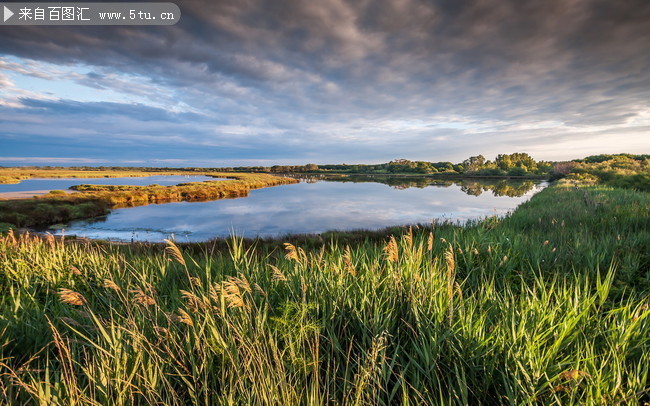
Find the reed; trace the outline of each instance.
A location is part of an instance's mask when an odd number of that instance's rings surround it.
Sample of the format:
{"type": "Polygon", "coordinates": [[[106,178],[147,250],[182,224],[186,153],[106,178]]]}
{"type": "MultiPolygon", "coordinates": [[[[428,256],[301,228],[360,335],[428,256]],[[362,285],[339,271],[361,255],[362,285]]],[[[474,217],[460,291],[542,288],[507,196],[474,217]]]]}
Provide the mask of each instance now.
{"type": "Polygon", "coordinates": [[[650,259],[650,198],[647,193],[603,187],[555,187],[545,189],[504,219],[489,218],[460,227],[445,223],[392,230],[380,237],[352,240],[345,235],[328,234],[318,247],[292,240],[287,245],[264,243],[249,246],[233,236],[223,248],[210,245],[109,245],[93,242],[61,241],[10,233],[0,238],[0,404],[171,404],[225,404],[466,405],[470,404],[633,405],[647,404],[650,369],[650,259]],[[599,205],[584,204],[583,192],[599,205]]]}

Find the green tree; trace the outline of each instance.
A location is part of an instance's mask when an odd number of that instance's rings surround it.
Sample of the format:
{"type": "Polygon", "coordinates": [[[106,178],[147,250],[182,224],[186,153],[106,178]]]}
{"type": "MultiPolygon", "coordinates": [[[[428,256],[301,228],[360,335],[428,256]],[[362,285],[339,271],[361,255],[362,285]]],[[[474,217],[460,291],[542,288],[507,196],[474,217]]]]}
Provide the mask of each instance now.
{"type": "Polygon", "coordinates": [[[473,156],[463,161],[462,165],[464,168],[465,172],[476,172],[484,167],[486,161],[484,155],[480,155],[476,156],[473,156]]]}
{"type": "Polygon", "coordinates": [[[526,153],[515,153],[511,154],[500,154],[496,156],[495,162],[498,168],[502,170],[507,171],[516,167],[520,167],[525,169],[525,170],[533,172],[537,170],[537,163],[531,156],[526,153]]]}

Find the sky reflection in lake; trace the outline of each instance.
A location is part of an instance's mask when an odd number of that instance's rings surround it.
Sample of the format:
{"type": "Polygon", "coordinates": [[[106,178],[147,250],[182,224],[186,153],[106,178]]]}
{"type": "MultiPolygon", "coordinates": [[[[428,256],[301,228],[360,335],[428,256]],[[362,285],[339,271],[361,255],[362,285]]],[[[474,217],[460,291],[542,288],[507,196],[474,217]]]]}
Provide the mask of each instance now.
{"type": "Polygon", "coordinates": [[[303,183],[280,186],[251,191],[249,197],[202,202],[184,202],[150,205],[131,208],[117,209],[100,221],[75,221],[65,230],[65,234],[73,234],[90,238],[145,241],[160,241],[173,235],[179,241],[203,241],[216,237],[224,237],[234,233],[248,237],[265,237],[278,236],[290,233],[319,233],[330,230],[376,229],[397,225],[429,223],[434,219],[445,219],[459,221],[506,213],[541,189],[542,185],[529,185],[533,188],[520,197],[496,196],[490,191],[484,192],[477,196],[463,192],[458,185],[415,187],[401,189],[378,183],[348,183],[319,181],[314,183],[303,183]]]}

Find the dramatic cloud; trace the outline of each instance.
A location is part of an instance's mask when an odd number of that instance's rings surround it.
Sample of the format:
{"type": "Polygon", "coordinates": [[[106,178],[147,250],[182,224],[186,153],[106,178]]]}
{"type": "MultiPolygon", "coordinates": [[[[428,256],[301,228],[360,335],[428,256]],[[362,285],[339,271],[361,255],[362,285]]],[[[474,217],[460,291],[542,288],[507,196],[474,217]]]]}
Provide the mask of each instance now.
{"type": "Polygon", "coordinates": [[[150,27],[0,27],[0,156],[0,164],[37,163],[49,157],[58,163],[65,159],[124,163],[133,162],[215,166],[232,164],[376,162],[399,158],[458,161],[470,155],[525,151],[540,159],[574,158],[601,152],[650,152],[650,3],[643,0],[436,0],[285,1],[267,0],[178,0],[183,16],[176,26],[150,27]]]}

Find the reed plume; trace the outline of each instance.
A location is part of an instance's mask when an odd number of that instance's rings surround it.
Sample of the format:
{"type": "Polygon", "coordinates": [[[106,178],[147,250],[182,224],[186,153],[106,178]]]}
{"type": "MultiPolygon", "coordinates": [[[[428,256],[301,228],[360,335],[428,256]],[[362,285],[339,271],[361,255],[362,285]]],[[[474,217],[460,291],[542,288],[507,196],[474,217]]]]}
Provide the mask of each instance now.
{"type": "Polygon", "coordinates": [[[76,306],[80,306],[84,305],[88,302],[82,294],[75,291],[69,289],[61,288],[58,293],[60,298],[60,301],[67,304],[76,306]]]}
{"type": "Polygon", "coordinates": [[[148,306],[155,305],[156,303],[154,299],[150,296],[145,293],[140,289],[136,290],[130,290],[130,294],[131,293],[135,294],[133,299],[134,303],[144,306],[148,306]]]}
{"type": "Polygon", "coordinates": [[[51,233],[47,232],[46,233],[46,241],[50,248],[50,249],[54,249],[55,247],[55,239],[53,235],[51,233]]]}
{"type": "Polygon", "coordinates": [[[185,324],[191,326],[195,325],[194,324],[189,314],[182,309],[179,308],[177,311],[178,314],[172,314],[170,317],[173,321],[185,324]]]}
{"type": "Polygon", "coordinates": [[[454,251],[450,243],[447,250],[444,255],[447,267],[447,275],[453,275],[455,271],[455,258],[454,251]]]}
{"type": "Polygon", "coordinates": [[[287,281],[287,279],[283,273],[276,267],[273,265],[269,265],[273,272],[272,276],[272,280],[277,281],[287,281]]]}
{"type": "Polygon", "coordinates": [[[200,298],[191,292],[183,290],[180,290],[181,296],[185,299],[187,307],[193,312],[197,312],[200,309],[209,308],[209,304],[206,303],[200,298]]]}
{"type": "Polygon", "coordinates": [[[117,292],[121,291],[121,288],[113,281],[109,279],[104,279],[104,281],[103,286],[106,288],[111,289],[117,292]]]}
{"type": "Polygon", "coordinates": [[[291,260],[299,261],[299,259],[296,247],[293,244],[289,243],[284,243],[284,248],[285,246],[286,253],[285,257],[288,259],[293,259],[291,260]]]}
{"type": "Polygon", "coordinates": [[[349,246],[346,246],[343,257],[343,261],[345,266],[346,271],[350,274],[354,276],[356,276],[356,270],[353,264],[352,259],[351,251],[349,246]]]}
{"type": "Polygon", "coordinates": [[[387,259],[390,263],[394,263],[398,261],[399,257],[398,246],[394,236],[391,236],[389,241],[387,245],[385,246],[384,251],[386,254],[387,259]]]}
{"type": "Polygon", "coordinates": [[[196,277],[189,277],[190,284],[193,286],[202,287],[202,283],[200,279],[196,277]]]}
{"type": "Polygon", "coordinates": [[[456,264],[455,261],[455,257],[453,248],[450,243],[447,250],[444,255],[446,263],[447,290],[448,310],[448,319],[450,326],[453,321],[453,299],[454,291],[455,269],[456,264]]]}
{"type": "Polygon", "coordinates": [[[409,227],[408,233],[403,235],[403,239],[405,243],[405,244],[409,249],[412,248],[413,242],[413,232],[412,227],[409,227]]]}
{"type": "Polygon", "coordinates": [[[7,239],[10,244],[15,247],[17,245],[17,241],[15,237],[15,235],[13,229],[9,229],[9,230],[7,234],[7,239]]]}
{"type": "Polygon", "coordinates": [[[172,257],[176,261],[186,267],[186,263],[178,246],[172,241],[166,239],[164,240],[167,245],[165,248],[165,252],[172,257]]]}
{"type": "Polygon", "coordinates": [[[227,302],[229,307],[234,307],[232,308],[241,307],[245,306],[243,299],[243,295],[235,277],[228,277],[227,281],[222,282],[222,289],[224,293],[223,296],[227,302]]]}

